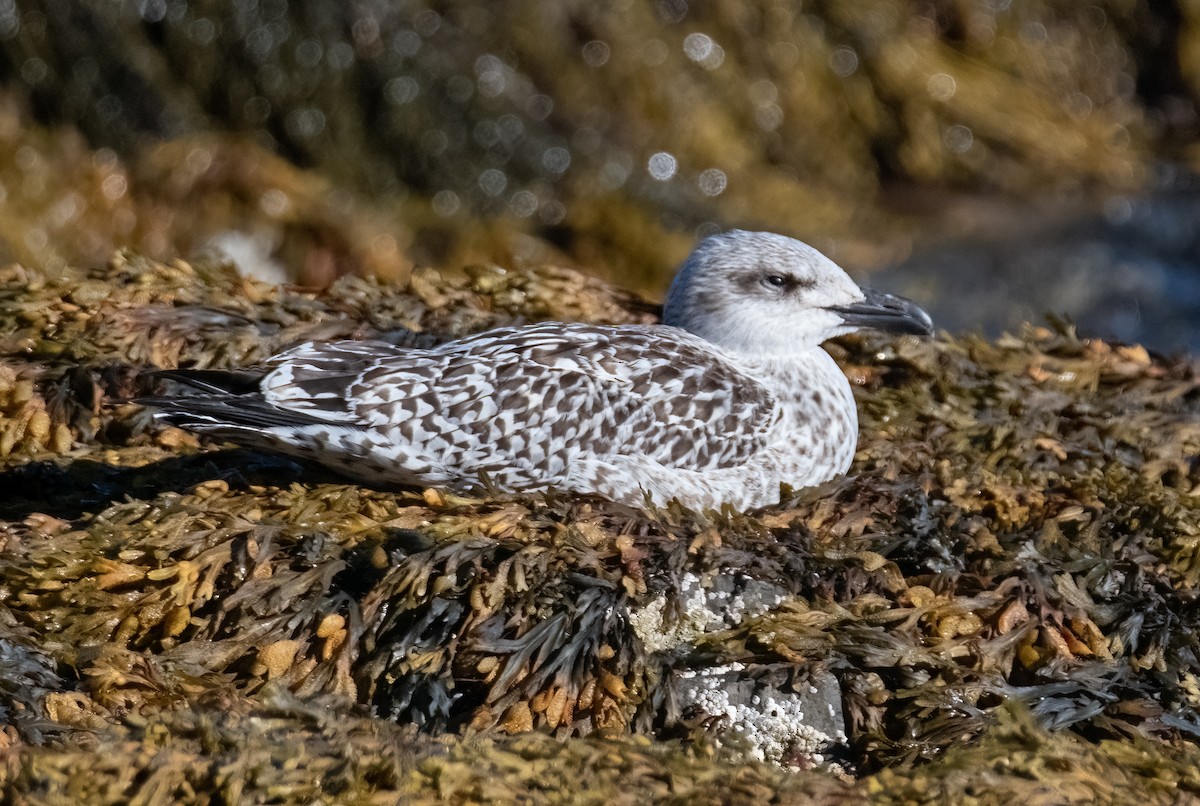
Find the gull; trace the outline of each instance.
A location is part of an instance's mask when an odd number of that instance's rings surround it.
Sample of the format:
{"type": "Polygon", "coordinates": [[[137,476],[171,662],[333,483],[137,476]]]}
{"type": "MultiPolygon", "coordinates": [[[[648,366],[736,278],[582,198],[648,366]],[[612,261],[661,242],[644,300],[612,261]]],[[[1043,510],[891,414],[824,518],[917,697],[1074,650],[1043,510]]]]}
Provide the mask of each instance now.
{"type": "Polygon", "coordinates": [[[551,322],[500,328],[421,350],[380,341],[307,342],[281,353],[256,368],[233,371],[172,370],[162,373],[193,388],[186,394],[142,399],[158,421],[243,445],[316,461],[356,480],[378,485],[531,491],[552,489],[599,496],[636,506],[672,501],[697,510],[728,505],[744,510],[779,502],[781,485],[811,487],[848,472],[856,449],[859,422],[850,383],[821,343],[867,327],[916,336],[933,333],[930,317],[910,300],[860,287],[836,264],[806,243],[773,233],[732,230],[703,239],[679,269],[665,300],[662,325],[609,325],[551,322]]]}

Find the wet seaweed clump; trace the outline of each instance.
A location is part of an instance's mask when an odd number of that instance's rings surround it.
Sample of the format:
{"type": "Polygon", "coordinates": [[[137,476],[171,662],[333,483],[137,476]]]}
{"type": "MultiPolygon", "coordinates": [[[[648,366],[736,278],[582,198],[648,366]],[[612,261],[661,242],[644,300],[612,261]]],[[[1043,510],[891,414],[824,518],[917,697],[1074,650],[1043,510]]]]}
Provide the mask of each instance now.
{"type": "Polygon", "coordinates": [[[681,798],[701,802],[876,800],[902,802],[1018,797],[1166,802],[1200,796],[1200,612],[1200,376],[1194,363],[1078,337],[1066,326],[1031,327],[1005,338],[846,339],[831,348],[856,385],[863,433],[852,473],[819,489],[787,492],[781,505],[747,513],[634,508],[567,494],[460,496],[441,490],[374,490],[286,460],[227,449],[151,423],[129,399],[147,391],[146,367],[239,367],[303,339],[381,337],[414,344],[528,318],[649,322],[650,309],[629,296],[560,268],[474,269],[453,280],[419,269],[404,284],[343,278],[321,293],[269,285],[217,264],[159,263],[124,252],[100,270],[48,274],[13,266],[0,275],[0,485],[0,759],[0,782],[11,799],[103,802],[326,801],[565,798],[585,787],[604,800],[681,798]]]}

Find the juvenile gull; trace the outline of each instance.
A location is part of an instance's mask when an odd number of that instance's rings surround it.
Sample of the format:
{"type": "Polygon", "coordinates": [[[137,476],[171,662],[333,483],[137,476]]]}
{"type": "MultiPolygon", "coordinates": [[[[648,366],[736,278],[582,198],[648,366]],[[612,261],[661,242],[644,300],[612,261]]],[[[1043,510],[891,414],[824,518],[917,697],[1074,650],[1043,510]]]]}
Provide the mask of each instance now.
{"type": "Polygon", "coordinates": [[[924,335],[933,331],[929,316],[907,299],[860,288],[835,264],[807,244],[777,234],[732,231],[704,239],[684,262],[667,295],[663,326],[607,326],[553,322],[497,329],[428,349],[403,348],[379,341],[310,342],[279,354],[259,369],[227,373],[180,370],[168,374],[201,390],[199,394],[147,399],[161,421],[235,442],[310,459],[369,482],[470,489],[485,479],[505,490],[559,489],[603,496],[635,505],[674,499],[694,509],[729,503],[743,509],[778,502],[780,482],[797,487],[816,485],[847,471],[857,443],[857,415],[850,384],[820,343],[864,327],[924,335]]]}

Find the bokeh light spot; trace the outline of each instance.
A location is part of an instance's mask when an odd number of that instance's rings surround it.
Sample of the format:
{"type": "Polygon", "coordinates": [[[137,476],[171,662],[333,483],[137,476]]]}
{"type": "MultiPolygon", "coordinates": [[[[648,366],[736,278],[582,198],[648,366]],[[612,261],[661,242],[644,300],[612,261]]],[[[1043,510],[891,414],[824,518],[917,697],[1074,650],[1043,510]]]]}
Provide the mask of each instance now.
{"type": "Polygon", "coordinates": [[[702,193],[708,196],[716,196],[722,193],[727,187],[727,178],[724,172],[715,168],[705,170],[701,173],[698,179],[698,185],[702,193]]]}
{"type": "Polygon", "coordinates": [[[650,157],[648,161],[648,170],[652,178],[661,181],[665,181],[671,179],[675,174],[677,170],[677,162],[675,157],[669,153],[665,152],[657,152],[650,157]]]}
{"type": "Polygon", "coordinates": [[[452,191],[444,189],[436,193],[432,200],[432,205],[434,212],[441,216],[446,217],[453,215],[460,209],[460,201],[458,195],[452,191]]]}
{"type": "Polygon", "coordinates": [[[857,71],[859,64],[859,58],[857,53],[851,48],[843,46],[834,49],[830,56],[829,61],[830,67],[836,75],[843,78],[848,77],[857,71]]]}
{"type": "Polygon", "coordinates": [[[592,40],[585,44],[582,49],[582,54],[584,62],[589,66],[595,68],[601,67],[608,62],[611,52],[609,45],[601,40],[592,40]]]}
{"type": "Polygon", "coordinates": [[[932,98],[938,101],[944,101],[948,100],[954,96],[957,88],[955,79],[951,76],[945,73],[938,73],[931,76],[927,82],[926,88],[932,98]]]}

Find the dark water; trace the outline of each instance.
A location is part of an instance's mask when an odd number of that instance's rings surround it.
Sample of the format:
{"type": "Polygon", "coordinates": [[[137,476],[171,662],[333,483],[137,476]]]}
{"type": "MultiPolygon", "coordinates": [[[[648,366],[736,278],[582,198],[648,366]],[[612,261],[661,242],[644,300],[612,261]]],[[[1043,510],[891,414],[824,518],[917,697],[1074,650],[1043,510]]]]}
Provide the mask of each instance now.
{"type": "Polygon", "coordinates": [[[1140,197],[1112,197],[1092,209],[1026,210],[1007,213],[1004,219],[971,234],[946,238],[930,237],[908,260],[872,275],[870,283],[920,300],[940,327],[956,332],[981,331],[991,336],[1016,329],[1022,321],[1043,322],[1048,313],[1074,321],[1081,335],[1142,344],[1157,351],[1200,353],[1200,183],[1195,178],[1173,179],[1171,187],[1140,197]]]}

